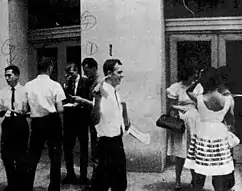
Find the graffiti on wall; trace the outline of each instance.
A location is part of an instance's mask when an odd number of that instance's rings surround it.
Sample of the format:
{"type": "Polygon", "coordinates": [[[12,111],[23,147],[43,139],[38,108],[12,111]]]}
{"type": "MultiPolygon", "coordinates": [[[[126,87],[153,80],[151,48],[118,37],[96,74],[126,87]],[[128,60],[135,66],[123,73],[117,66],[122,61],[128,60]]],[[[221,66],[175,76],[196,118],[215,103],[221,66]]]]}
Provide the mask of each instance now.
{"type": "MultiPolygon", "coordinates": [[[[97,18],[88,11],[84,11],[81,15],[81,33],[84,32],[86,32],[94,28],[97,23],[97,18]]],[[[88,56],[91,56],[97,53],[98,51],[98,46],[95,42],[91,41],[87,41],[87,43],[83,45],[84,51],[88,56]]]]}
{"type": "Polygon", "coordinates": [[[12,44],[11,45],[10,39],[6,39],[2,45],[1,48],[1,53],[6,61],[9,65],[13,64],[15,59],[16,59],[16,50],[15,52],[16,47],[12,44]]]}

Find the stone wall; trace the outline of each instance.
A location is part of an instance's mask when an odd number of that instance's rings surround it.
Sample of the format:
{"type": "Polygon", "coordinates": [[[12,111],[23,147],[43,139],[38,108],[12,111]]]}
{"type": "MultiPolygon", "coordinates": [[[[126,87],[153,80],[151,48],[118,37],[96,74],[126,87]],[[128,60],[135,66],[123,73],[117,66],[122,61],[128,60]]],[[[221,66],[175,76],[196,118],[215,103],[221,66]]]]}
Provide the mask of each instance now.
{"type": "Polygon", "coordinates": [[[123,63],[123,68],[125,77],[120,88],[120,93],[123,100],[127,102],[130,116],[133,125],[144,132],[150,133],[151,137],[151,144],[145,145],[139,142],[130,136],[124,137],[124,142],[128,160],[128,168],[133,171],[161,171],[165,165],[166,147],[166,134],[164,130],[156,127],[155,122],[160,115],[161,111],[165,109],[165,103],[160,99],[164,100],[164,96],[162,93],[162,87],[165,87],[165,81],[162,75],[164,63],[164,55],[162,58],[164,42],[163,38],[164,34],[163,19],[161,1],[139,0],[115,0],[111,1],[107,0],[81,0],[81,30],[82,59],[90,56],[96,59],[99,63],[100,73],[102,73],[102,66],[105,60],[111,57],[120,59],[123,63]],[[112,55],[110,55],[110,44],[112,48],[112,55]]]}

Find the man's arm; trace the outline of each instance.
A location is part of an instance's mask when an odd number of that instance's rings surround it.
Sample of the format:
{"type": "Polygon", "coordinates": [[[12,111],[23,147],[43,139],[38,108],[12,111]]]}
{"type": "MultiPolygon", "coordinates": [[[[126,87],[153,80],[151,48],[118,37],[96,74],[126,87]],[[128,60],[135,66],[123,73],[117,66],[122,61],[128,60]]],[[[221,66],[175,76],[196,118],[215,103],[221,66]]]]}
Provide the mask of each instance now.
{"type": "Polygon", "coordinates": [[[91,115],[92,119],[94,125],[96,125],[100,122],[101,112],[101,106],[100,108],[101,100],[101,95],[96,95],[94,98],[94,104],[91,115]]]}
{"type": "MultiPolygon", "coordinates": [[[[4,101],[1,97],[0,100],[0,117],[3,117],[4,116],[6,112],[9,108],[8,109],[5,105],[4,107],[4,101]]],[[[0,94],[2,93],[1,91],[0,94]]],[[[1,94],[0,96],[2,96],[1,94]]]]}
{"type": "Polygon", "coordinates": [[[56,104],[56,109],[60,117],[61,121],[62,129],[64,126],[63,119],[63,115],[64,109],[62,101],[58,102],[56,104]]]}
{"type": "Polygon", "coordinates": [[[93,102],[87,99],[83,98],[79,96],[70,96],[74,101],[75,102],[79,103],[80,104],[84,104],[90,106],[94,105],[93,104],[93,102]]]}

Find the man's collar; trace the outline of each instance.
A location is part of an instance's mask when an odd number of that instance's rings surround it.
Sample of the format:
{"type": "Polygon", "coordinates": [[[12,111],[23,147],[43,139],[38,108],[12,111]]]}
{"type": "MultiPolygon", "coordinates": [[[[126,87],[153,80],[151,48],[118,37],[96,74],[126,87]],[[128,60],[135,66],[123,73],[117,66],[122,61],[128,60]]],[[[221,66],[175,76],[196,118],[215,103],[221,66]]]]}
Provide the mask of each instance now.
{"type": "Polygon", "coordinates": [[[111,91],[115,91],[117,89],[115,88],[109,83],[105,81],[103,84],[103,86],[107,88],[107,89],[111,91]]]}
{"type": "Polygon", "coordinates": [[[36,77],[39,78],[49,78],[51,77],[47,74],[40,74],[36,77]]]}
{"type": "MultiPolygon", "coordinates": [[[[20,83],[18,82],[14,88],[15,90],[19,88],[20,87],[21,87],[20,83]]],[[[11,89],[12,89],[12,86],[8,85],[8,88],[11,89]]]]}

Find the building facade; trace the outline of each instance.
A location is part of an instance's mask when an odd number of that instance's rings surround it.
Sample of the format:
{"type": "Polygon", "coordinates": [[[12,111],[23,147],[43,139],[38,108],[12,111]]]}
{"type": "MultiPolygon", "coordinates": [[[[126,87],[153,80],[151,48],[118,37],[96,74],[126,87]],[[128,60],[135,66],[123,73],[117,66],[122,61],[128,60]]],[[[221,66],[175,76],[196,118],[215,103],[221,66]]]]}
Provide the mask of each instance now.
{"type": "MultiPolygon", "coordinates": [[[[53,78],[62,83],[64,82],[64,69],[68,61],[79,63],[86,57],[93,57],[98,61],[100,73],[102,73],[102,65],[106,59],[111,57],[118,58],[123,62],[125,77],[120,92],[122,99],[127,102],[132,124],[143,132],[150,133],[151,137],[151,144],[145,145],[139,142],[130,136],[123,137],[127,155],[128,169],[136,171],[154,171],[159,172],[164,169],[166,162],[166,130],[156,127],[155,123],[160,114],[166,112],[166,87],[178,80],[179,67],[186,63],[186,59],[194,59],[201,65],[210,65],[216,67],[224,65],[229,65],[231,69],[232,93],[240,94],[240,89],[239,83],[242,79],[240,73],[241,68],[240,59],[242,52],[242,20],[239,0],[229,1],[212,0],[207,1],[187,0],[159,0],[155,1],[145,0],[79,0],[79,6],[76,0],[69,1],[79,7],[79,17],[76,16],[76,8],[71,19],[66,22],[64,13],[60,20],[53,20],[56,10],[54,10],[56,0],[49,0],[45,7],[51,7],[48,12],[38,11],[42,5],[38,4],[39,9],[34,9],[27,0],[0,0],[0,43],[1,47],[0,62],[1,71],[9,64],[17,64],[21,70],[21,82],[24,83],[36,76],[36,62],[39,56],[44,55],[51,56],[57,65],[53,78]],[[38,22],[27,22],[34,19],[32,14],[37,12],[42,20],[38,22]],[[48,26],[44,25],[50,21],[48,26]]],[[[241,102],[239,96],[236,100],[236,116],[238,127],[241,122],[239,106],[241,102]]],[[[0,75],[0,87],[5,85],[3,71],[0,75]]],[[[236,150],[238,162],[240,150],[240,145],[236,150]]],[[[242,134],[238,128],[238,135],[242,134]]]]}

